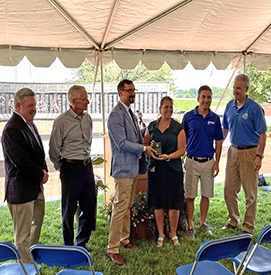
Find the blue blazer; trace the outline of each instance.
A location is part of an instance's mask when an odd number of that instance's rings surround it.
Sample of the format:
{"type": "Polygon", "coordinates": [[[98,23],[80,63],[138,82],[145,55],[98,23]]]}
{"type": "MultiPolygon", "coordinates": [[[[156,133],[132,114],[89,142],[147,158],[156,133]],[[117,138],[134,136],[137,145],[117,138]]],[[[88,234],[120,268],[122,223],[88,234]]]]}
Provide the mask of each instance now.
{"type": "Polygon", "coordinates": [[[39,136],[40,145],[37,141],[35,137],[23,119],[17,114],[15,112],[7,123],[2,134],[2,144],[5,162],[5,200],[11,204],[16,204],[23,203],[35,200],[41,190],[41,184],[44,174],[42,170],[44,169],[48,172],[45,160],[45,155],[41,140],[39,136]]]}
{"type": "Polygon", "coordinates": [[[139,174],[144,174],[146,171],[146,161],[144,151],[144,147],[142,144],[142,135],[140,129],[137,129],[125,108],[120,101],[118,103],[109,115],[107,124],[111,147],[111,175],[115,178],[120,177],[135,178],[139,174]]]}

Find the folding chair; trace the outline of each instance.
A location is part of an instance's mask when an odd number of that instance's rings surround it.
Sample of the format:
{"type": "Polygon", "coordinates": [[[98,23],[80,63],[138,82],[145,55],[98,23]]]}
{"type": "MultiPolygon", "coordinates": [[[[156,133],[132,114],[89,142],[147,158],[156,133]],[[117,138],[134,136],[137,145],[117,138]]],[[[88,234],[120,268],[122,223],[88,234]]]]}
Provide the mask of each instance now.
{"type": "MultiPolygon", "coordinates": [[[[270,274],[271,272],[271,250],[266,248],[259,244],[266,243],[271,243],[271,225],[268,225],[263,229],[259,235],[255,245],[252,246],[247,257],[243,266],[242,273],[241,271],[240,275],[244,273],[245,270],[250,273],[254,273],[256,272],[260,274],[270,274]]],[[[236,264],[239,266],[244,253],[240,253],[240,254],[233,258],[232,259],[234,263],[234,268],[236,268],[236,264]]]]}
{"type": "MultiPolygon", "coordinates": [[[[16,263],[5,263],[0,266],[0,275],[15,275],[13,274],[20,275],[36,275],[36,271],[33,264],[23,264],[23,263],[19,254],[19,252],[15,246],[11,243],[7,242],[0,242],[0,262],[4,262],[10,260],[14,260],[18,262],[16,263]]],[[[40,271],[41,267],[39,264],[37,267],[38,271],[39,269],[40,271]]]]}
{"type": "MultiPolygon", "coordinates": [[[[177,275],[186,275],[190,274],[199,275],[209,275],[213,274],[226,275],[233,274],[233,273],[226,268],[218,262],[219,260],[233,257],[237,255],[242,251],[246,252],[242,261],[243,263],[251,246],[253,242],[253,236],[249,234],[244,234],[236,236],[215,240],[210,240],[203,243],[197,251],[194,263],[182,266],[179,266],[176,270],[177,275]]],[[[237,274],[240,270],[239,266],[237,270],[234,274],[237,274]]]]}
{"type": "Polygon", "coordinates": [[[28,252],[31,260],[35,267],[38,275],[41,275],[36,267],[38,265],[35,263],[43,263],[50,267],[55,266],[71,268],[82,266],[89,266],[91,271],[64,269],[60,271],[57,275],[64,275],[68,274],[81,275],[103,275],[102,273],[94,271],[93,261],[91,256],[89,252],[85,248],[78,246],[62,246],[50,245],[38,244],[30,247],[28,252]]]}

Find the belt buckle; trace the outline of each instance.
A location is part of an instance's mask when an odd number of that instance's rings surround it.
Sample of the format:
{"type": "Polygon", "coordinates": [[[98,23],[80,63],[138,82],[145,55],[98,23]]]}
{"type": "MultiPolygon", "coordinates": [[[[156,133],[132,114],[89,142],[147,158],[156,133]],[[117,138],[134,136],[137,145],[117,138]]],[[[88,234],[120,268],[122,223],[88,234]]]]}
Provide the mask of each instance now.
{"type": "Polygon", "coordinates": [[[87,159],[83,161],[83,165],[86,166],[90,163],[90,158],[87,159]]]}

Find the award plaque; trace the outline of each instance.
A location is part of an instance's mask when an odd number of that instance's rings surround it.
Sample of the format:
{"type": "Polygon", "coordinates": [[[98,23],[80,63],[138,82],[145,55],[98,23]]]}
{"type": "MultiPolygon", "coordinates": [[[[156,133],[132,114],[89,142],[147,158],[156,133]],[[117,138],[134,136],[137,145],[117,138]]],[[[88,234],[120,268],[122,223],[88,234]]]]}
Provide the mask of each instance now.
{"type": "Polygon", "coordinates": [[[153,142],[153,146],[152,146],[154,150],[156,150],[155,156],[157,157],[161,157],[159,156],[162,155],[162,147],[161,142],[153,142]]]}

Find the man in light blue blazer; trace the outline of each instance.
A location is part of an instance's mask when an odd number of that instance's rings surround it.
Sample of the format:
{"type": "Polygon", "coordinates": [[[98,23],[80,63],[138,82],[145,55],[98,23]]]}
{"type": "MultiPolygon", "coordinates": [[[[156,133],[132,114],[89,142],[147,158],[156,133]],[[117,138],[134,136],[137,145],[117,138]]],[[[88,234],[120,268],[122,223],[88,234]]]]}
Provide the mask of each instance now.
{"type": "Polygon", "coordinates": [[[120,100],[108,117],[108,130],[111,147],[111,175],[114,179],[115,187],[115,196],[112,207],[112,211],[107,252],[107,257],[115,263],[123,266],[125,262],[119,254],[119,246],[126,248],[134,249],[138,247],[129,241],[130,233],[130,209],[132,205],[137,183],[137,175],[146,173],[146,167],[145,154],[152,156],[155,151],[151,146],[142,146],[142,134],[137,123],[137,119],[129,107],[131,103],[134,103],[136,90],[132,81],[125,79],[118,84],[118,91],[120,100]]]}

